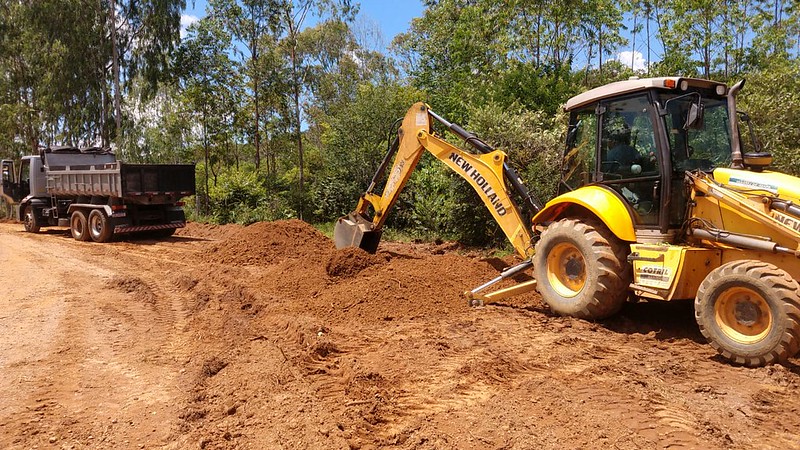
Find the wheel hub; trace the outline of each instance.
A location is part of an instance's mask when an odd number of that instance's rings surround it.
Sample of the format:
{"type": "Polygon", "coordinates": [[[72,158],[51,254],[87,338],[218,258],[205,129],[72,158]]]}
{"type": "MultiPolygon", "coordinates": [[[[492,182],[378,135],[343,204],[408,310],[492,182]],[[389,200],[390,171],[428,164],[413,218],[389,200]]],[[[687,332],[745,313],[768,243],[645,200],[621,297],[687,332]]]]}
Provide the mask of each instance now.
{"type": "Polygon", "coordinates": [[[745,326],[751,327],[757,323],[761,315],[760,311],[757,306],[750,302],[749,296],[744,299],[746,301],[738,301],[736,302],[734,314],[735,314],[736,321],[745,326]]]}
{"type": "Polygon", "coordinates": [[[744,287],[733,287],[726,290],[720,295],[715,304],[715,318],[721,330],[730,338],[735,341],[746,344],[752,344],[765,338],[772,326],[772,316],[769,306],[764,297],[752,289],[744,287]]]}
{"type": "Polygon", "coordinates": [[[586,282],[586,270],[585,261],[583,256],[579,249],[570,243],[558,243],[550,252],[547,258],[547,264],[548,280],[551,286],[563,297],[574,297],[581,291],[586,282]]]}

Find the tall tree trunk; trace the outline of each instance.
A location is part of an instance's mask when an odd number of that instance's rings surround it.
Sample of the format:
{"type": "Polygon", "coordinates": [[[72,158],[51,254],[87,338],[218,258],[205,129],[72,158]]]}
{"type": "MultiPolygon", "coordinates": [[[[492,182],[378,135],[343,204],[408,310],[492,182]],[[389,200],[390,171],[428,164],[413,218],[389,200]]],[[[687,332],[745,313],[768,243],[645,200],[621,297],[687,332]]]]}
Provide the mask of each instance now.
{"type": "Polygon", "coordinates": [[[293,84],[292,89],[294,113],[295,136],[298,155],[298,182],[300,201],[298,213],[298,218],[303,219],[304,199],[303,200],[304,186],[304,155],[301,130],[300,99],[300,87],[299,70],[297,60],[297,31],[290,20],[289,32],[291,37],[291,50],[292,78],[293,84]]]}
{"type": "Polygon", "coordinates": [[[646,60],[647,68],[647,76],[650,77],[651,45],[650,25],[651,13],[651,9],[649,1],[646,4],[646,23],[647,45],[647,62],[646,60]]]}
{"type": "Polygon", "coordinates": [[[631,70],[634,71],[636,41],[636,37],[637,17],[638,19],[636,8],[634,4],[633,9],[633,31],[632,36],[631,59],[631,70]]]}
{"type": "Polygon", "coordinates": [[[730,8],[731,6],[728,1],[726,1],[724,7],[723,19],[724,23],[724,33],[725,37],[724,50],[724,58],[723,62],[724,66],[724,76],[727,82],[730,76],[729,71],[730,43],[729,36],[733,35],[733,29],[730,18],[730,8]]]}
{"type": "Polygon", "coordinates": [[[708,12],[705,12],[704,17],[704,39],[703,48],[704,70],[704,75],[706,79],[710,78],[711,51],[710,50],[710,37],[711,33],[710,20],[708,17],[708,12]]]}
{"type": "Polygon", "coordinates": [[[543,7],[540,3],[539,9],[537,14],[536,37],[536,46],[535,50],[536,66],[537,69],[541,67],[541,28],[542,16],[543,12],[542,9],[543,7]]]}
{"type": "Polygon", "coordinates": [[[112,72],[114,87],[115,124],[116,128],[115,135],[118,151],[120,151],[122,134],[121,117],[121,99],[120,84],[119,61],[119,54],[116,21],[116,0],[111,0],[110,4],[112,51],[112,72]]]}
{"type": "Polygon", "coordinates": [[[587,56],[586,64],[584,72],[584,84],[587,88],[589,85],[589,74],[591,62],[593,58],[593,53],[592,51],[593,47],[593,43],[589,41],[588,45],[587,56]]]}
{"type": "Polygon", "coordinates": [[[259,93],[259,88],[260,82],[258,64],[258,51],[257,34],[254,30],[251,39],[251,46],[252,66],[253,72],[252,76],[253,82],[255,118],[254,129],[255,134],[254,138],[255,152],[255,159],[256,173],[260,170],[261,161],[260,142],[260,116],[259,93]]]}
{"type": "Polygon", "coordinates": [[[598,70],[600,79],[602,79],[603,71],[603,43],[602,24],[599,24],[598,29],[598,51],[599,65],[598,70]]]}
{"type": "Polygon", "coordinates": [[[303,219],[304,199],[303,200],[304,188],[304,155],[301,130],[300,99],[300,89],[297,71],[298,71],[296,57],[296,38],[292,50],[292,68],[294,76],[293,92],[295,123],[295,135],[298,153],[298,166],[300,205],[298,215],[301,220],[303,219]]]}
{"type": "Polygon", "coordinates": [[[209,166],[210,154],[207,135],[207,113],[204,106],[202,119],[203,135],[204,161],[204,184],[205,188],[204,199],[204,204],[205,214],[208,215],[210,210],[209,203],[209,166]]]}

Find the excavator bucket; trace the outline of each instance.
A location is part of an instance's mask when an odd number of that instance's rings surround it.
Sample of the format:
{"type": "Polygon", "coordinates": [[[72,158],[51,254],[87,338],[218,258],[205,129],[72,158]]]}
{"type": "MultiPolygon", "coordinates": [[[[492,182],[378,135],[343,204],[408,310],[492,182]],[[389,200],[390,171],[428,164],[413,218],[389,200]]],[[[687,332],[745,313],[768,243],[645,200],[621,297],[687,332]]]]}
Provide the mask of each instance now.
{"type": "Polygon", "coordinates": [[[374,229],[373,223],[365,219],[359,214],[354,212],[338,219],[334,229],[334,241],[337,248],[352,247],[358,247],[370,253],[375,253],[381,237],[382,231],[374,229]]]}

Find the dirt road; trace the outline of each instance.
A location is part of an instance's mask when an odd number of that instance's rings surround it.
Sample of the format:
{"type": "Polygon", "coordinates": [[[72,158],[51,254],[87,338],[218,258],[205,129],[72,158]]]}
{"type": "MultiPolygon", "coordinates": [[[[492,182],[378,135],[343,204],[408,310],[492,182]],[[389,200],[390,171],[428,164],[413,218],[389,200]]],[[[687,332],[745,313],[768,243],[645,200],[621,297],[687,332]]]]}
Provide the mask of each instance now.
{"type": "Polygon", "coordinates": [[[800,361],[755,370],[729,366],[702,340],[688,303],[641,303],[627,305],[619,316],[600,324],[553,316],[534,294],[478,309],[468,308],[460,293],[494,276],[506,261],[460,250],[454,245],[383,244],[377,256],[351,250],[336,251],[329,240],[301,221],[287,221],[240,227],[191,225],[171,239],[124,241],[101,245],[75,242],[61,231],[38,235],[24,234],[18,224],[0,224],[0,263],[4,276],[0,300],[0,448],[394,448],[398,449],[657,448],[800,448],[800,361]]]}

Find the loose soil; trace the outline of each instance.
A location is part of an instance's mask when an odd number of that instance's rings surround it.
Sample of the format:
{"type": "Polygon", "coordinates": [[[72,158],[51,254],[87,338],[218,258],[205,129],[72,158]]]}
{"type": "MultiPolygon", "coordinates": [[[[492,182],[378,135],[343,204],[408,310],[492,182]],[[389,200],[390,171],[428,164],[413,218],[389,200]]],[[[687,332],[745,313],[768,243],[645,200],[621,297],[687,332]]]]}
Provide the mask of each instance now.
{"type": "Polygon", "coordinates": [[[494,258],[450,244],[383,243],[375,256],[356,249],[336,250],[330,240],[301,221],[281,221],[241,227],[191,224],[166,240],[135,239],[102,244],[75,242],[64,229],[27,235],[19,224],[0,223],[0,263],[5,277],[0,303],[0,448],[337,449],[507,449],[616,448],[800,449],[800,360],[756,370],[732,366],[720,359],[697,330],[690,302],[630,303],[612,319],[599,323],[554,316],[534,293],[477,309],[468,307],[462,293],[490,279],[513,260],[494,258]]]}

